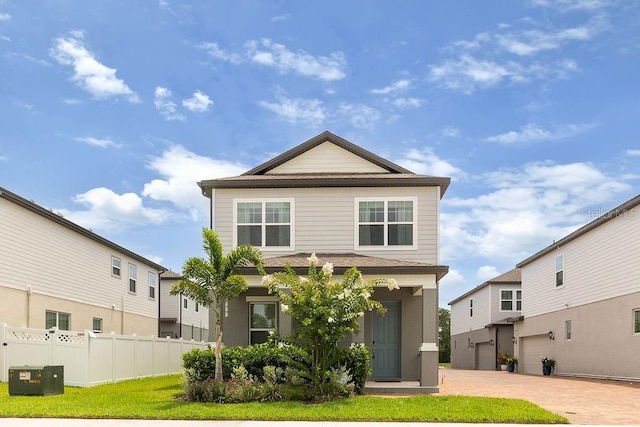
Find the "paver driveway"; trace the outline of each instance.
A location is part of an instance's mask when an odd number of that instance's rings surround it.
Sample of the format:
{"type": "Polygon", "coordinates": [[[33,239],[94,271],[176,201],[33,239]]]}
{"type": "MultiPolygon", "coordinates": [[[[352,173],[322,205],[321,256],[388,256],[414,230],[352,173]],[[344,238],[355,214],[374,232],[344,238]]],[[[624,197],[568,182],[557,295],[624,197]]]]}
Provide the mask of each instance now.
{"type": "Polygon", "coordinates": [[[549,377],[508,373],[503,371],[479,371],[444,369],[443,382],[440,386],[440,395],[457,395],[520,398],[529,401],[566,418],[573,424],[606,425],[640,425],[640,384],[634,383],[603,380],[592,380],[553,376],[549,377]]]}

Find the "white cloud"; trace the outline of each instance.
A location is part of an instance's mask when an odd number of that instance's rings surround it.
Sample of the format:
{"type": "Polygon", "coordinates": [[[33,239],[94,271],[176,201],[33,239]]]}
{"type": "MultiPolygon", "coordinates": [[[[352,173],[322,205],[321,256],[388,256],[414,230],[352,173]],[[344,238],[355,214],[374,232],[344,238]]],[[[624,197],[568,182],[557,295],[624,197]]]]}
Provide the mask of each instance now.
{"type": "Polygon", "coordinates": [[[0,35],[0,40],[8,42],[11,42],[11,39],[8,37],[1,34],[0,35]]]}
{"type": "Polygon", "coordinates": [[[375,94],[387,94],[401,92],[408,90],[410,86],[411,81],[407,79],[403,79],[395,82],[390,85],[383,88],[370,90],[370,93],[375,94]]]}
{"type": "Polygon", "coordinates": [[[177,111],[177,106],[172,100],[173,96],[170,90],[166,88],[158,86],[155,90],[154,95],[154,104],[156,108],[160,113],[167,121],[176,120],[182,121],[187,120],[185,116],[177,111]]]}
{"type": "Polygon", "coordinates": [[[628,149],[627,151],[626,149],[626,154],[629,156],[640,156],[640,150],[636,149],[628,149]]]}
{"type": "Polygon", "coordinates": [[[79,31],[72,31],[69,37],[60,37],[53,40],[53,46],[49,51],[50,56],[60,64],[73,67],[74,73],[71,80],[98,99],[123,97],[130,102],[139,102],[138,96],[123,80],[116,77],[116,69],[110,68],[99,62],[84,46],[84,34],[79,31]]]}
{"type": "Polygon", "coordinates": [[[419,108],[423,104],[424,100],[415,97],[405,98],[400,97],[392,101],[393,105],[399,108],[405,109],[414,108],[419,108]]]}
{"type": "Polygon", "coordinates": [[[151,158],[147,165],[148,168],[159,174],[161,178],[153,180],[145,185],[142,195],[157,201],[168,201],[180,208],[190,210],[192,218],[208,217],[208,200],[203,196],[197,182],[204,180],[239,175],[250,168],[244,165],[223,160],[218,160],[200,156],[179,145],[174,145],[159,156],[151,158]]]}
{"type": "Polygon", "coordinates": [[[442,259],[448,261],[473,256],[487,259],[494,263],[506,262],[513,265],[593,219],[585,214],[585,209],[607,205],[616,195],[630,191],[631,187],[618,178],[607,175],[592,164],[585,163],[558,164],[551,162],[532,162],[519,168],[501,169],[475,178],[489,186],[489,192],[468,198],[455,197],[443,199],[441,221],[442,259]]]}
{"type": "Polygon", "coordinates": [[[342,52],[334,52],[327,56],[314,56],[302,50],[295,52],[288,50],[284,45],[273,42],[268,39],[262,39],[258,41],[254,40],[250,41],[245,44],[246,52],[251,61],[265,66],[274,68],[283,73],[287,73],[292,72],[307,77],[317,78],[321,80],[330,81],[343,79],[346,75],[346,61],[342,52]]]}
{"type": "Polygon", "coordinates": [[[87,206],[86,210],[78,211],[58,210],[64,217],[85,227],[93,230],[110,231],[120,231],[134,226],[162,224],[175,218],[171,211],[164,209],[156,209],[143,206],[142,200],[136,193],[125,193],[120,195],[107,188],[99,187],[75,196],[74,202],[87,206]]]}
{"type": "Polygon", "coordinates": [[[570,138],[593,129],[597,125],[593,123],[577,124],[569,124],[558,127],[552,130],[547,130],[534,123],[528,123],[521,128],[520,131],[511,131],[501,134],[484,138],[488,142],[495,142],[505,144],[560,140],[570,138]]]}
{"type": "Polygon", "coordinates": [[[200,44],[200,47],[206,50],[209,55],[217,59],[232,63],[237,65],[241,63],[242,59],[240,55],[234,53],[230,53],[220,48],[217,42],[208,42],[200,44]]]}
{"type": "Polygon", "coordinates": [[[316,99],[288,98],[281,92],[276,94],[277,102],[260,101],[258,105],[276,114],[281,119],[291,124],[304,123],[314,126],[318,126],[322,124],[326,117],[321,101],[316,99]]]}
{"type": "Polygon", "coordinates": [[[459,136],[461,131],[457,128],[453,127],[445,127],[441,132],[442,137],[449,138],[454,138],[459,136]]]}
{"type": "Polygon", "coordinates": [[[280,15],[272,17],[270,20],[272,22],[277,22],[287,20],[292,15],[289,13],[285,13],[280,15]]]}
{"type": "Polygon", "coordinates": [[[0,161],[8,161],[8,158],[5,156],[1,154],[0,155],[0,161]]]}
{"type": "Polygon", "coordinates": [[[338,108],[339,117],[346,117],[352,125],[358,128],[370,130],[374,128],[376,123],[380,120],[381,116],[380,112],[374,108],[361,104],[341,103],[338,108]]]}
{"type": "Polygon", "coordinates": [[[394,162],[418,174],[445,177],[459,177],[465,175],[461,170],[445,160],[441,159],[434,153],[432,149],[427,147],[421,150],[415,149],[411,149],[403,154],[403,158],[394,162]]]}
{"type": "Polygon", "coordinates": [[[93,146],[104,148],[111,147],[121,147],[121,144],[119,144],[110,139],[106,138],[84,137],[78,137],[73,140],[80,142],[93,146]]]}
{"type": "Polygon", "coordinates": [[[7,13],[4,13],[0,12],[0,21],[7,21],[11,19],[11,15],[7,13]]]}
{"type": "Polygon", "coordinates": [[[213,101],[204,93],[200,91],[196,91],[191,98],[182,101],[182,105],[189,110],[193,112],[204,112],[208,110],[211,105],[213,105],[213,101]]]}
{"type": "Polygon", "coordinates": [[[63,98],[63,103],[69,105],[77,105],[82,103],[82,101],[77,99],[71,98],[65,98],[64,100],[63,98]]]}
{"type": "Polygon", "coordinates": [[[476,275],[483,283],[500,275],[499,271],[493,266],[482,266],[477,269],[476,275]]]}
{"type": "Polygon", "coordinates": [[[605,8],[615,3],[610,0],[530,0],[530,4],[534,6],[552,8],[562,12],[566,12],[580,10],[592,11],[605,8]]]}
{"type": "Polygon", "coordinates": [[[443,277],[439,283],[439,288],[442,290],[447,290],[451,292],[464,286],[466,282],[463,275],[457,269],[450,268],[448,273],[443,277]]]}

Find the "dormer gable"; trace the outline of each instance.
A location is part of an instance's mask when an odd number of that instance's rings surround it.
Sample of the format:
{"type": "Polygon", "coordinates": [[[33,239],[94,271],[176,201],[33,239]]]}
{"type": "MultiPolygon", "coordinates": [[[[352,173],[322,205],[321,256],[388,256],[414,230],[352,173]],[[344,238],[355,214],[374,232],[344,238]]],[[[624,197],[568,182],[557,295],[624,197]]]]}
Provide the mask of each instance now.
{"type": "Polygon", "coordinates": [[[266,162],[250,170],[242,175],[279,175],[329,173],[356,173],[411,174],[412,172],[400,166],[362,148],[328,131],[326,131],[266,162]]]}

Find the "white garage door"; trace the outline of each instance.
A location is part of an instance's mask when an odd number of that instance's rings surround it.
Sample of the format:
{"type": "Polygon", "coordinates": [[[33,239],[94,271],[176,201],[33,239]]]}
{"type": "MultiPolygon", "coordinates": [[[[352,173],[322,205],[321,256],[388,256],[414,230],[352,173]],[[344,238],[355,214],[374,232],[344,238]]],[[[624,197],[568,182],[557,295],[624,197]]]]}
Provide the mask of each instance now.
{"type": "Polygon", "coordinates": [[[541,336],[536,336],[520,338],[521,354],[522,356],[518,364],[518,371],[522,373],[542,375],[542,371],[541,356],[553,357],[550,353],[551,347],[549,339],[546,334],[541,336]]]}

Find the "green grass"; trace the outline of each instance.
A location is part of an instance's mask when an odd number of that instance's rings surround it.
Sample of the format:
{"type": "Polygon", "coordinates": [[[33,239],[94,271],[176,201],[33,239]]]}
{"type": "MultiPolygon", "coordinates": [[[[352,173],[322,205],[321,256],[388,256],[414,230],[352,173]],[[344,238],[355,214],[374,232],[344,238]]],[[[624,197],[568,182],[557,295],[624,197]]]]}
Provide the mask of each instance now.
{"type": "Polygon", "coordinates": [[[63,395],[45,396],[8,396],[8,383],[0,383],[0,417],[99,418],[143,419],[199,419],[222,420],[307,420],[330,421],[393,421],[479,423],[569,423],[566,419],[523,400],[477,397],[445,396],[423,396],[396,398],[372,396],[363,396],[320,404],[308,404],[295,402],[235,404],[206,404],[183,402],[175,399],[181,394],[180,375],[135,380],[89,388],[66,387],[63,395]]]}

